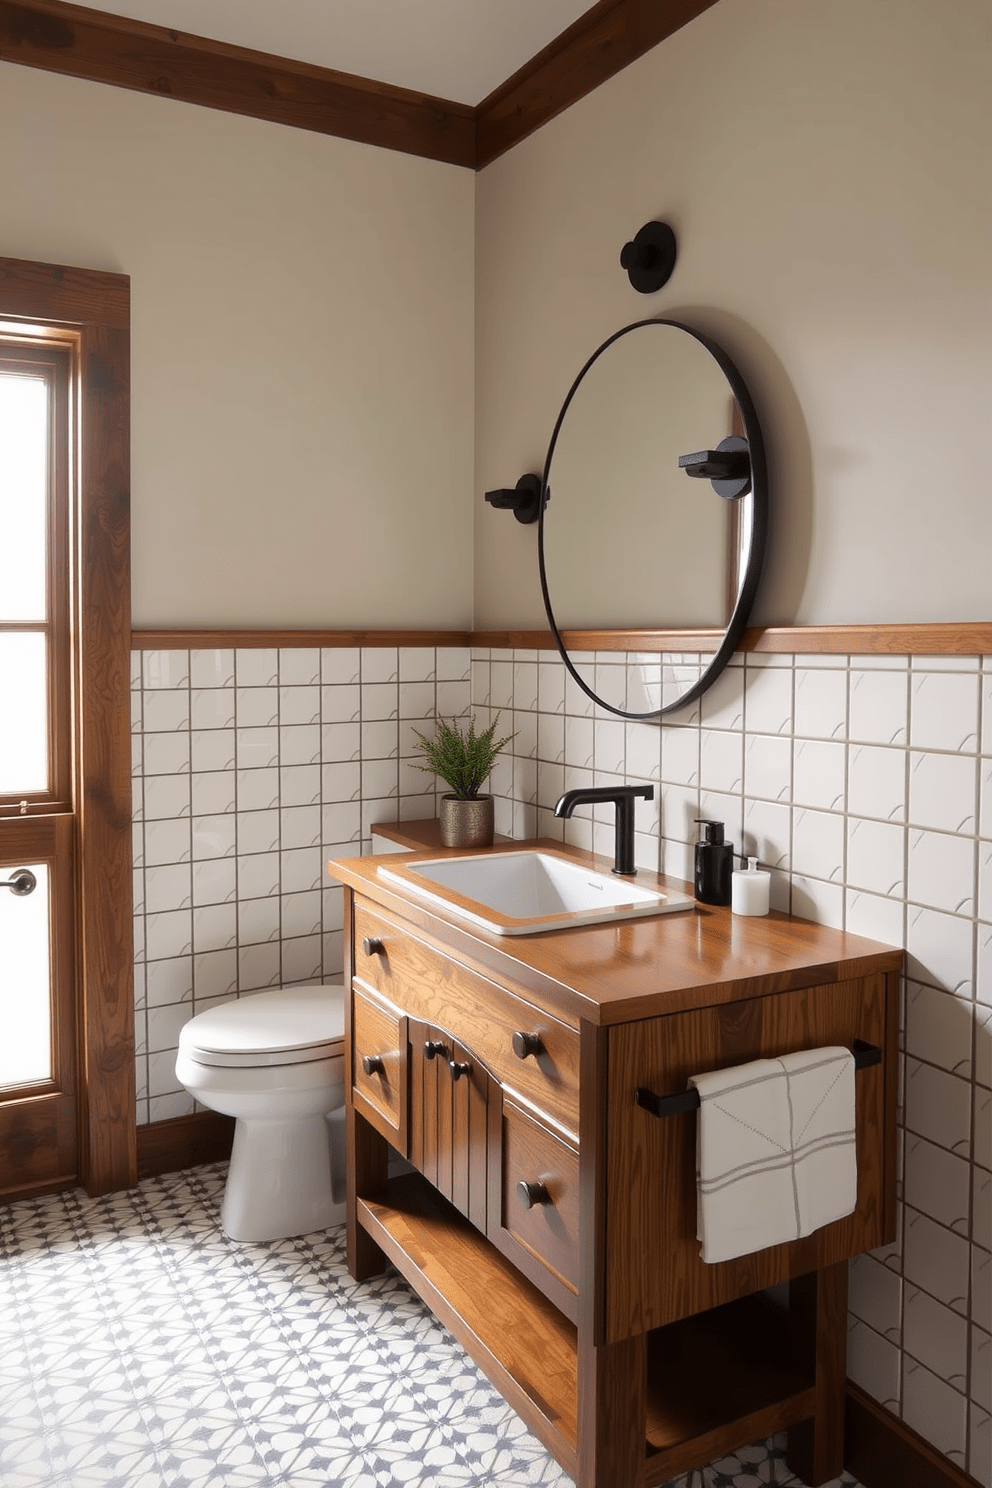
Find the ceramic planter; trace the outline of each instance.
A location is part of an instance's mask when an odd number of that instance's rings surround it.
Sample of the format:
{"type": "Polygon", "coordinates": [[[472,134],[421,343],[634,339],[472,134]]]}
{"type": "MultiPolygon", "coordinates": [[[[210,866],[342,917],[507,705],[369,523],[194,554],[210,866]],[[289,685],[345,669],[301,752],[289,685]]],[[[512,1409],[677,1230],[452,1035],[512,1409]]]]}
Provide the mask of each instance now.
{"type": "Polygon", "coordinates": [[[494,800],[492,796],[483,796],[472,799],[461,799],[452,794],[444,794],[440,801],[440,831],[442,846],[458,848],[480,848],[492,845],[494,836],[494,800]]]}

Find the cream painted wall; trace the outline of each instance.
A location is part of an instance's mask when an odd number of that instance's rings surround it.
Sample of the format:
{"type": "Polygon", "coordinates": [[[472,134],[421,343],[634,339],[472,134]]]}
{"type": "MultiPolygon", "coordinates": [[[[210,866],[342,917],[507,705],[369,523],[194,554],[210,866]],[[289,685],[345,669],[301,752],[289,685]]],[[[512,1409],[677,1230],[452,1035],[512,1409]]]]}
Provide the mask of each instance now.
{"type": "Polygon", "coordinates": [[[133,616],[135,627],[180,626],[328,627],[465,626],[472,616],[473,175],[456,167],[0,63],[0,254],[127,273],[131,277],[133,380],[132,418],[133,616]]]}
{"type": "Polygon", "coordinates": [[[992,9],[987,0],[833,0],[829,6],[778,0],[724,0],[485,170],[478,179],[476,254],[476,625],[533,624],[543,621],[536,561],[536,532],[483,505],[483,491],[541,467],[557,411],[581,362],[616,328],[647,315],[682,315],[724,343],[752,386],[770,450],[774,543],[755,617],[761,623],[838,623],[989,619],[992,532],[986,480],[975,462],[992,395],[992,119],[988,86],[992,9]],[[656,215],[673,223],[680,255],[670,284],[653,297],[635,294],[616,262],[624,240],[656,215]]]}

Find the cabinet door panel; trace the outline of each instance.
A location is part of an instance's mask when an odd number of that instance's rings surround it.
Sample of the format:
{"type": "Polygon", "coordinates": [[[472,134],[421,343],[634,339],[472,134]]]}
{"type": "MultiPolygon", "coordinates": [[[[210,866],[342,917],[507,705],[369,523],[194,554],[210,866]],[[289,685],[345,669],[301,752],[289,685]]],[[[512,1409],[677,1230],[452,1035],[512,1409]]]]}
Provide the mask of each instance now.
{"type": "Polygon", "coordinates": [[[410,1057],[410,1160],[459,1211],[485,1232],[488,1179],[488,1106],[491,1084],[487,1073],[470,1051],[443,1030],[413,1019],[409,1023],[410,1057]],[[457,1079],[452,1072],[452,1063],[460,1068],[457,1079]],[[433,1058],[426,1055],[428,1046],[435,1050],[433,1058]]]}
{"type": "Polygon", "coordinates": [[[896,1051],[886,1028],[886,976],[875,976],[649,1019],[610,1029],[607,1212],[607,1328],[610,1339],[627,1337],[877,1247],[886,1241],[888,1191],[894,1184],[894,1134],[885,1112],[895,1097],[896,1051]],[[696,1234],[696,1111],[658,1118],[634,1104],[634,1091],[643,1085],[661,1096],[683,1092],[690,1075],[808,1048],[851,1044],[858,1038],[883,1048],[883,1063],[856,1074],[858,1201],[854,1212],[805,1238],[717,1264],[703,1263],[696,1234]]]}
{"type": "Polygon", "coordinates": [[[404,1156],[406,1151],[407,1127],[407,1041],[406,1018],[395,1009],[354,989],[352,994],[353,1090],[357,1108],[404,1156]]]}

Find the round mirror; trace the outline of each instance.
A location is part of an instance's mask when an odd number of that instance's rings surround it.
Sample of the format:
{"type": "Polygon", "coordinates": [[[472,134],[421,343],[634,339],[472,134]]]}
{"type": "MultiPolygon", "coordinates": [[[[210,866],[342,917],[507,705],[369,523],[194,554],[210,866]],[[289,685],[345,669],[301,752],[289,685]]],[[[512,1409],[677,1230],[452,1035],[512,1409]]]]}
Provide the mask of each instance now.
{"type": "Polygon", "coordinates": [[[544,469],[538,543],[542,593],[555,641],[570,673],[592,699],[620,717],[655,719],[694,700],[712,683],[736,648],[748,618],[760,575],[767,521],[767,478],[761,433],[750,396],[732,361],[707,336],[673,320],[644,320],[618,330],[586,362],[569,390],[553,432],[544,469]],[[592,662],[568,651],[563,633],[599,629],[711,631],[714,650],[703,655],[661,651],[635,668],[605,667],[598,689],[592,662]]]}

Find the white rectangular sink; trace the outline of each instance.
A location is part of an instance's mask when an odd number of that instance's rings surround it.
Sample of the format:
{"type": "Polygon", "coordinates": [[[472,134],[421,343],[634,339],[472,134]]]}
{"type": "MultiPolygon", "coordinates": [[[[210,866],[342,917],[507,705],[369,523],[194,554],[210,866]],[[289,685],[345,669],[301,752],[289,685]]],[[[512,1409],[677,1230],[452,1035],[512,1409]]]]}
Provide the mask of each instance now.
{"type": "Polygon", "coordinates": [[[410,864],[378,867],[380,875],[498,935],[522,935],[586,924],[607,922],[694,908],[694,900],[685,894],[640,886],[634,881],[590,868],[565,855],[546,850],[525,850],[421,860],[410,864]]]}

